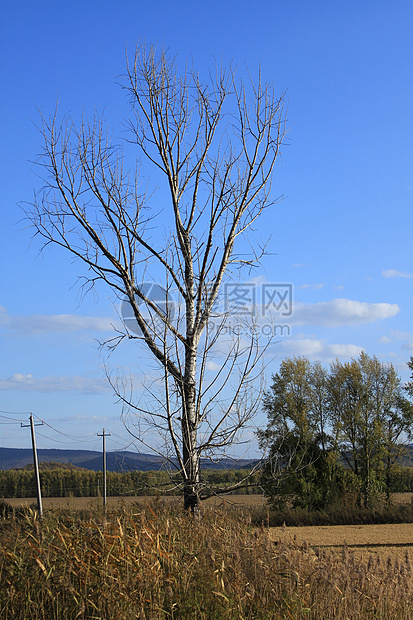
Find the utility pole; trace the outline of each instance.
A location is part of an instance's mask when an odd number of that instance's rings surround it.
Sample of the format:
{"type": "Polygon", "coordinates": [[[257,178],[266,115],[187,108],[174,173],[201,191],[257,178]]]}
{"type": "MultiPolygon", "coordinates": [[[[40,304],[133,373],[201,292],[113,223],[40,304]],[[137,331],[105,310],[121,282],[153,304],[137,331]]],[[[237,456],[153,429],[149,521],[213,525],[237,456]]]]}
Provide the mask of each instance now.
{"type": "Polygon", "coordinates": [[[112,435],[109,433],[105,433],[105,429],[103,427],[103,433],[101,434],[97,433],[99,434],[96,435],[103,438],[103,506],[106,511],[107,496],[106,487],[106,453],[105,438],[112,435]]]}
{"type": "Polygon", "coordinates": [[[37,455],[35,436],[34,426],[43,425],[43,421],[35,424],[33,420],[33,414],[31,413],[29,419],[31,424],[27,425],[21,423],[21,427],[29,427],[30,425],[31,431],[32,445],[33,453],[33,457],[35,476],[36,481],[37,501],[38,508],[40,519],[43,515],[42,502],[41,491],[39,469],[37,455]]]}

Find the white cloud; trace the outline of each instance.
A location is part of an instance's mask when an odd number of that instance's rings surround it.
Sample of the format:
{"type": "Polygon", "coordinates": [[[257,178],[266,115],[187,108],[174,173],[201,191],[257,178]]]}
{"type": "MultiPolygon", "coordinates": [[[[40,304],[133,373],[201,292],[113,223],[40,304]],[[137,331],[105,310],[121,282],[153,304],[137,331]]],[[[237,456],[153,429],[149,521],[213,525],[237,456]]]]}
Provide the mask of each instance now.
{"type": "Polygon", "coordinates": [[[401,349],[404,350],[409,351],[413,351],[413,342],[409,342],[411,343],[406,343],[401,346],[401,349]]]}
{"type": "Polygon", "coordinates": [[[297,339],[285,340],[278,344],[282,349],[284,354],[291,356],[302,356],[318,360],[333,360],[337,358],[357,358],[363,349],[361,346],[352,344],[328,344],[323,340],[307,338],[297,339]]]}
{"type": "Polygon", "coordinates": [[[5,308],[0,307],[0,325],[11,329],[15,331],[34,334],[57,333],[64,333],[69,334],[84,331],[112,331],[115,320],[103,317],[91,317],[68,314],[56,315],[36,315],[26,316],[22,315],[14,316],[8,314],[5,308]]]}
{"type": "Polygon", "coordinates": [[[413,334],[409,332],[405,332],[400,330],[391,330],[390,335],[393,339],[400,340],[413,340],[413,334]]]}
{"type": "Polygon", "coordinates": [[[285,340],[278,344],[288,355],[310,357],[316,356],[320,354],[323,350],[323,341],[314,339],[304,339],[285,340]]]}
{"type": "Polygon", "coordinates": [[[318,284],[304,284],[297,287],[295,288],[302,289],[313,289],[318,290],[323,288],[324,286],[323,282],[318,284]]]}
{"type": "Polygon", "coordinates": [[[249,279],[242,283],[245,284],[253,284],[258,287],[259,286],[263,284],[267,281],[264,275],[259,275],[249,279]]]}
{"type": "Polygon", "coordinates": [[[56,376],[36,378],[31,374],[26,374],[16,373],[6,379],[0,379],[0,391],[8,390],[27,391],[51,393],[54,392],[78,392],[86,394],[95,394],[112,390],[109,384],[105,379],[100,379],[81,376],[56,376]]]}
{"type": "Polygon", "coordinates": [[[349,344],[333,344],[328,346],[324,349],[328,357],[341,358],[345,357],[348,358],[354,358],[359,356],[363,349],[363,347],[357,345],[349,344]]]}
{"type": "Polygon", "coordinates": [[[413,333],[406,332],[399,330],[391,330],[388,336],[384,335],[378,341],[384,343],[389,343],[397,341],[401,341],[410,346],[410,343],[413,342],[413,333]]]}
{"type": "Polygon", "coordinates": [[[397,270],[393,269],[390,269],[382,271],[382,276],[385,278],[412,278],[413,274],[410,274],[405,272],[401,272],[397,270]]]}
{"type": "Polygon", "coordinates": [[[206,365],[206,369],[209,371],[218,371],[221,367],[221,366],[212,361],[208,361],[206,365]]]}
{"type": "Polygon", "coordinates": [[[377,340],[380,342],[386,344],[392,342],[392,339],[387,336],[384,335],[377,340]]]}
{"type": "Polygon", "coordinates": [[[346,299],[336,299],[329,301],[315,304],[295,303],[293,316],[287,320],[292,324],[301,325],[315,325],[325,327],[336,327],[348,325],[357,325],[393,317],[400,311],[400,307],[396,304],[382,303],[369,303],[346,299]]]}

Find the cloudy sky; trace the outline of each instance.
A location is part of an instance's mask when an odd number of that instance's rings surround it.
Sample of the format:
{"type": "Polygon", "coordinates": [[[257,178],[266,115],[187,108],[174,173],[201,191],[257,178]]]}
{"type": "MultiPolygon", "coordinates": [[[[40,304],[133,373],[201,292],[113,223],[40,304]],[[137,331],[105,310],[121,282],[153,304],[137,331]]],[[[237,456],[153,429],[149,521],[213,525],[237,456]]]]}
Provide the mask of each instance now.
{"type": "Polygon", "coordinates": [[[24,223],[19,205],[29,202],[42,185],[33,162],[40,151],[39,113],[52,114],[58,100],[60,111],[72,114],[103,112],[110,126],[118,127],[130,106],[116,80],[125,70],[125,48],[133,49],[138,40],[161,44],[205,73],[221,60],[256,73],[260,64],[263,78],[274,83],[277,92],[287,91],[289,135],[275,171],[273,193],[284,198],[258,225],[258,233],[271,238],[256,283],[292,284],[293,312],[288,318],[289,331],[272,350],[274,358],[268,367],[275,372],[282,358],[300,354],[327,364],[336,358],[347,360],[363,351],[394,364],[404,380],[410,376],[406,364],[413,352],[412,297],[413,279],[412,233],[413,207],[413,4],[408,0],[334,0],[264,0],[257,4],[241,0],[179,1],[101,1],[33,2],[18,0],[1,7],[1,169],[0,408],[0,446],[30,447],[29,430],[20,428],[30,411],[49,425],[38,429],[38,447],[99,448],[101,440],[95,435],[105,427],[113,434],[108,449],[127,447],[130,440],[121,421],[121,410],[106,380],[104,364],[109,372],[125,371],[131,374],[139,391],[145,373],[140,355],[126,345],[109,359],[102,357],[98,343],[112,337],[120,309],[107,290],[82,299],[77,282],[83,267],[53,247],[39,256],[40,245],[24,223]]]}

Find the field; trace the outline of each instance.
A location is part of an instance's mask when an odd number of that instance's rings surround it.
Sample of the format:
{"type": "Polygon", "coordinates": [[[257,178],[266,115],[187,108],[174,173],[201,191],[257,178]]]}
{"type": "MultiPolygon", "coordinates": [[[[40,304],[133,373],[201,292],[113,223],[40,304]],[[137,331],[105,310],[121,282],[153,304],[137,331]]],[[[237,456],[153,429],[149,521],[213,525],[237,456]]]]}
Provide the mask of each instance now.
{"type": "MultiPolygon", "coordinates": [[[[44,509],[74,508],[72,509],[95,508],[102,504],[102,498],[72,497],[66,498],[43,498],[42,503],[44,509]]],[[[249,507],[261,507],[265,506],[265,500],[262,495],[235,495],[231,496],[211,497],[202,504],[206,506],[218,506],[225,505],[249,507]]],[[[108,508],[127,506],[138,504],[146,504],[154,500],[154,497],[136,496],[131,496],[127,497],[107,497],[107,504],[108,508]]],[[[28,506],[36,504],[36,498],[13,498],[4,500],[9,504],[14,507],[28,506]]],[[[164,502],[179,505],[182,501],[179,497],[173,496],[166,496],[162,498],[164,502]]]]}
{"type": "MultiPolygon", "coordinates": [[[[307,544],[313,548],[341,549],[344,545],[353,550],[359,555],[378,554],[385,558],[404,558],[408,555],[413,564],[413,524],[408,523],[402,524],[337,525],[329,526],[279,527],[270,528],[272,540],[286,543],[290,542],[300,546],[307,544]]],[[[238,507],[242,509],[255,508],[265,508],[265,499],[259,495],[236,495],[228,497],[216,497],[208,499],[203,505],[207,508],[216,507],[238,507]]],[[[81,510],[93,510],[100,506],[103,501],[99,498],[44,498],[43,503],[44,510],[52,509],[81,510]]],[[[121,509],[132,506],[150,504],[153,498],[139,496],[120,498],[108,497],[108,509],[121,509]]],[[[10,499],[6,501],[14,507],[29,506],[35,504],[36,500],[32,499],[10,499]]],[[[394,503],[403,504],[409,503],[412,499],[413,493],[394,494],[392,499],[394,503]]],[[[176,497],[166,497],[162,500],[176,507],[181,506],[181,500],[176,497]]]]}
{"type": "MultiPolygon", "coordinates": [[[[254,521],[250,515],[266,513],[262,509],[262,498],[255,496],[235,496],[223,501],[217,498],[207,503],[200,520],[184,514],[178,499],[130,498],[126,501],[109,499],[106,517],[95,498],[44,499],[45,516],[42,523],[29,507],[11,519],[0,521],[0,617],[4,620],[109,620],[153,620],[170,618],[177,620],[355,620],[384,618],[388,620],[413,619],[413,557],[413,524],[312,527],[285,527],[269,528],[254,521]]],[[[13,500],[13,505],[31,504],[33,500],[13,500]]]]}
{"type": "MultiPolygon", "coordinates": [[[[265,498],[261,495],[241,495],[221,496],[211,497],[203,503],[203,506],[221,506],[225,505],[252,508],[264,508],[266,504],[265,498]]],[[[45,509],[54,508],[69,508],[78,509],[88,507],[92,508],[101,505],[102,499],[94,497],[93,498],[81,497],[70,497],[66,498],[44,498],[42,502],[45,509]]],[[[131,496],[127,497],[107,497],[107,503],[108,507],[127,506],[137,503],[147,503],[153,500],[153,497],[137,496],[131,496]]],[[[28,506],[36,504],[36,498],[11,498],[4,501],[16,508],[22,506],[28,506]]],[[[392,495],[392,503],[401,505],[410,503],[413,497],[413,493],[397,493],[392,495]]],[[[172,496],[164,496],[163,501],[179,504],[180,498],[172,496]]]]}

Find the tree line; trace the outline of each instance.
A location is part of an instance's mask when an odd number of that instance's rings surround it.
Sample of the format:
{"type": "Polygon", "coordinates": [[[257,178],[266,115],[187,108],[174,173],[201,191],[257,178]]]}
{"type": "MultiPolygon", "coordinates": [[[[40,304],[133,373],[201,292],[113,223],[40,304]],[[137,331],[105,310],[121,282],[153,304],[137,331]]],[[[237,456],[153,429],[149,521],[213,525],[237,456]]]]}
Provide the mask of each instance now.
{"type": "MultiPolygon", "coordinates": [[[[177,495],[181,493],[178,487],[180,480],[180,474],[171,474],[166,471],[130,471],[126,472],[107,472],[107,496],[151,496],[160,494],[177,495]]],[[[42,468],[40,473],[42,493],[42,497],[98,497],[103,490],[102,483],[103,476],[101,472],[92,471],[79,468],[69,469],[61,466],[53,468],[42,468]]],[[[0,471],[0,498],[24,498],[36,496],[36,489],[35,478],[33,469],[24,468],[4,471],[0,471]]],[[[207,470],[203,472],[204,481],[210,485],[230,486],[239,483],[248,476],[249,471],[244,469],[226,470],[207,470]]],[[[259,492],[252,486],[232,493],[248,493],[259,492]]],[[[254,473],[251,480],[257,482],[259,477],[259,473],[254,473]]]]}
{"type": "MultiPolygon", "coordinates": [[[[267,428],[258,432],[261,447],[269,452],[263,471],[262,484],[265,492],[274,506],[295,506],[310,509],[321,509],[332,503],[349,502],[362,506],[371,507],[389,500],[391,491],[411,489],[411,470],[402,471],[400,466],[408,441],[412,439],[413,407],[410,399],[413,395],[413,381],[404,386],[392,363],[384,363],[362,351],[359,357],[348,362],[334,361],[328,369],[317,362],[310,362],[306,357],[296,357],[283,360],[279,372],[273,375],[270,389],[266,392],[263,405],[268,418],[267,428]]],[[[407,365],[413,371],[413,357],[407,365]]]]}

